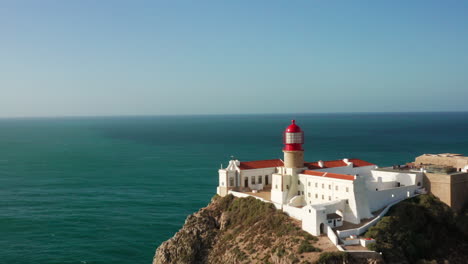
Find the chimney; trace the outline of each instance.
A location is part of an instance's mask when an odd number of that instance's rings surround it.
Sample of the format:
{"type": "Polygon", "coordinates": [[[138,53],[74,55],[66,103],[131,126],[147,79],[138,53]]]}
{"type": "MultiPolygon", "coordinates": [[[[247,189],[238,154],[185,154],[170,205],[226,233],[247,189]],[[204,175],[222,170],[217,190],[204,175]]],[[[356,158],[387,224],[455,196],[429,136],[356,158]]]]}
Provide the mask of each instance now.
{"type": "Polygon", "coordinates": [[[318,166],[322,168],[324,167],[324,162],[321,160],[318,161],[318,166]]]}
{"type": "Polygon", "coordinates": [[[353,166],[353,163],[349,161],[349,159],[348,158],[344,158],[343,161],[343,162],[347,164],[347,166],[353,166]]]}

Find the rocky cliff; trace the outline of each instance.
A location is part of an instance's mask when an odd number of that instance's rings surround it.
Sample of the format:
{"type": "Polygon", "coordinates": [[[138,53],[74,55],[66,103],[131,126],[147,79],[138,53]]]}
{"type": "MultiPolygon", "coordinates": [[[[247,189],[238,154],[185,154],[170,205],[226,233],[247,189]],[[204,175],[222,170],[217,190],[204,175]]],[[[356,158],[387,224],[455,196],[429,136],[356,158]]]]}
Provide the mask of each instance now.
{"type": "Polygon", "coordinates": [[[276,210],[272,204],[265,203],[253,198],[237,198],[230,195],[222,198],[215,196],[209,205],[187,218],[183,227],[170,239],[159,246],[154,257],[153,264],[180,263],[273,263],[281,264],[304,263],[384,263],[379,255],[375,258],[361,257],[340,252],[336,252],[335,246],[325,237],[315,237],[301,230],[299,223],[295,221],[280,211],[276,210]]]}

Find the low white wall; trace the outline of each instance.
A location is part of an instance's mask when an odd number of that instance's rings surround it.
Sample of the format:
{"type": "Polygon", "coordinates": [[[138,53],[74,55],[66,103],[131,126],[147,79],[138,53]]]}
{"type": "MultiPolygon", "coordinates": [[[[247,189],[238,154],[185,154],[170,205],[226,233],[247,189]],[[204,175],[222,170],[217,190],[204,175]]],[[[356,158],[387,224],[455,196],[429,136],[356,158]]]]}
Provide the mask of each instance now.
{"type": "Polygon", "coordinates": [[[375,240],[373,239],[368,239],[370,240],[366,239],[360,239],[360,242],[361,246],[366,247],[370,244],[375,243],[375,240]]]}
{"type": "Polygon", "coordinates": [[[242,198],[249,197],[253,197],[264,202],[268,203],[272,203],[276,208],[277,209],[281,210],[282,209],[282,205],[274,202],[269,201],[259,197],[250,195],[248,194],[243,193],[230,190],[229,189],[228,193],[231,194],[236,197],[242,198]]]}
{"type": "Polygon", "coordinates": [[[302,220],[303,218],[303,209],[287,205],[283,205],[283,211],[286,213],[290,216],[298,220],[302,220]]]}
{"type": "MultiPolygon", "coordinates": [[[[243,193],[230,190],[230,191],[227,192],[230,194],[231,194],[236,197],[242,198],[249,197],[253,197],[264,202],[269,203],[273,203],[260,197],[254,196],[247,194],[243,193]]],[[[275,205],[276,207],[276,204],[275,205]]]]}
{"type": "Polygon", "coordinates": [[[360,244],[360,240],[358,239],[350,239],[348,240],[343,240],[343,244],[346,246],[353,245],[358,245],[360,244]]]}
{"type": "Polygon", "coordinates": [[[339,243],[339,239],[334,232],[330,226],[326,225],[327,227],[327,235],[328,237],[334,245],[338,245],[339,243]]]}

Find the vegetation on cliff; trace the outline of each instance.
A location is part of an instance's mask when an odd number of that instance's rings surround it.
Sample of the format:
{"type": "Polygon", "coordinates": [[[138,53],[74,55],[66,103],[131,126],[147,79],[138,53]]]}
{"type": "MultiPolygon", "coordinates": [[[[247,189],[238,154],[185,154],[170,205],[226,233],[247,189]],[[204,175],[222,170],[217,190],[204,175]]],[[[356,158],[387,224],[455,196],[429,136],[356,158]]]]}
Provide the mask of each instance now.
{"type": "Polygon", "coordinates": [[[300,228],[299,224],[271,204],[262,202],[252,197],[244,198],[236,198],[231,195],[224,197],[215,196],[209,206],[188,217],[184,226],[175,236],[162,244],[157,250],[153,263],[313,263],[318,259],[322,248],[329,251],[336,249],[326,237],[321,238],[322,242],[317,238],[305,232],[300,228]]]}
{"type": "Polygon", "coordinates": [[[465,263],[468,258],[468,209],[457,215],[446,205],[437,198],[432,195],[421,195],[402,202],[392,208],[386,216],[375,226],[370,229],[364,236],[376,238],[376,243],[370,245],[370,249],[383,253],[383,257],[387,262],[391,263],[395,262],[400,263],[444,263],[444,261],[449,261],[449,263],[465,263]]]}

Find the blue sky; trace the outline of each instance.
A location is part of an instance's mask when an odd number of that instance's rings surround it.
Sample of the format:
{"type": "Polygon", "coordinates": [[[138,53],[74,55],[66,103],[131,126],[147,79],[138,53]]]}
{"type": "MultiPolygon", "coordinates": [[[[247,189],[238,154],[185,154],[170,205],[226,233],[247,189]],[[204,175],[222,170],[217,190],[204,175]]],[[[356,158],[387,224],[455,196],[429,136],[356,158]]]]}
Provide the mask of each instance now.
{"type": "Polygon", "coordinates": [[[253,113],[429,111],[468,111],[468,1],[196,1],[97,1],[91,0],[71,1],[51,0],[32,1],[13,0],[0,2],[0,117],[34,116],[143,115],[253,113]]]}

